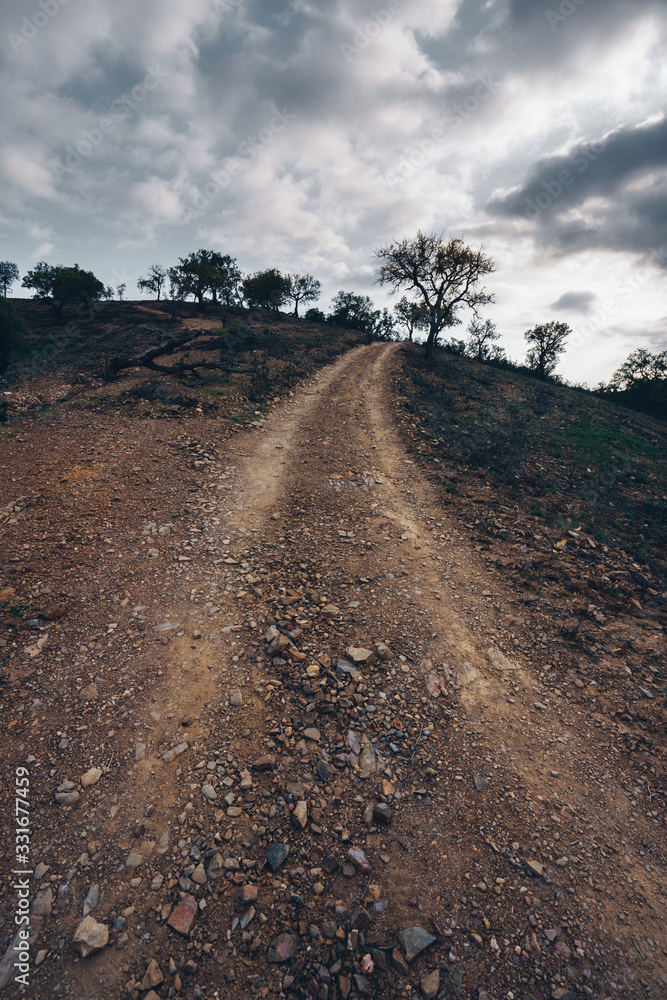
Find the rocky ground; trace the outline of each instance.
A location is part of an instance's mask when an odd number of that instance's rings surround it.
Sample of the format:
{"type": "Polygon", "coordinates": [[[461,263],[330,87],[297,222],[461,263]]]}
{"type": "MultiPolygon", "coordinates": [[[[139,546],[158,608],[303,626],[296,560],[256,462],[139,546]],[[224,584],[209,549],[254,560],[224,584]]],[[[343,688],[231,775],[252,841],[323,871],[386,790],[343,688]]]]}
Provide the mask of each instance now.
{"type": "MultiPolygon", "coordinates": [[[[351,350],[230,438],[212,414],[160,421],[95,410],[60,411],[12,429],[1,458],[3,649],[3,786],[10,791],[2,818],[4,959],[0,975],[8,996],[72,998],[256,998],[452,997],[482,1000],[663,997],[667,994],[665,739],[658,694],[664,665],[664,631],[655,616],[624,618],[628,645],[599,650],[600,673],[621,677],[610,700],[574,637],[558,627],[553,593],[531,602],[498,561],[512,540],[479,541],[480,527],[448,504],[393,415],[402,409],[398,345],[374,345],[351,350]],[[11,982],[16,905],[14,787],[18,767],[28,769],[31,828],[31,969],[27,988],[11,982]],[[651,708],[637,711],[638,684],[651,694],[651,708]]],[[[556,553],[588,546],[585,533],[536,540],[556,553]]]]}

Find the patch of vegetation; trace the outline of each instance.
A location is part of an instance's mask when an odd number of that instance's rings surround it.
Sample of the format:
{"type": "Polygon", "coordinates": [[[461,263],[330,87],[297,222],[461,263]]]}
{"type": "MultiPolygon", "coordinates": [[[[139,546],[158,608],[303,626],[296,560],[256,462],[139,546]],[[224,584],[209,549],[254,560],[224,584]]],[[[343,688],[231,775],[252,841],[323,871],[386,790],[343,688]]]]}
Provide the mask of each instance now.
{"type": "MultiPolygon", "coordinates": [[[[24,321],[26,333],[19,364],[9,366],[5,376],[9,389],[28,374],[45,386],[59,385],[59,395],[46,405],[74,409],[122,410],[129,416],[160,418],[218,416],[229,420],[252,401],[254,411],[270,399],[292,389],[302,380],[352,347],[367,341],[366,332],[299,319],[281,312],[258,312],[208,301],[204,310],[196,303],[179,301],[177,318],[172,317],[172,302],[95,302],[90,312],[60,328],[47,301],[22,299],[15,302],[18,317],[24,321]],[[139,358],[171,338],[178,339],[190,330],[199,331],[205,325],[203,338],[214,345],[207,353],[183,349],[173,361],[220,360],[231,371],[209,370],[177,374],[151,373],[147,379],[147,368],[124,368],[100,391],[100,377],[114,357],[139,358]]],[[[9,409],[10,422],[23,412],[38,416],[37,404],[11,405],[9,409]]]]}
{"type": "Polygon", "coordinates": [[[667,576],[667,425],[590,395],[439,351],[432,365],[426,364],[420,351],[406,348],[398,390],[407,425],[413,428],[412,447],[429,460],[429,467],[442,469],[439,477],[452,497],[457,491],[450,481],[455,477],[469,488],[475,483],[477,499],[489,499],[529,518],[539,534],[539,524],[567,533],[582,527],[603,544],[619,545],[639,562],[649,563],[660,578],[667,576]]]}

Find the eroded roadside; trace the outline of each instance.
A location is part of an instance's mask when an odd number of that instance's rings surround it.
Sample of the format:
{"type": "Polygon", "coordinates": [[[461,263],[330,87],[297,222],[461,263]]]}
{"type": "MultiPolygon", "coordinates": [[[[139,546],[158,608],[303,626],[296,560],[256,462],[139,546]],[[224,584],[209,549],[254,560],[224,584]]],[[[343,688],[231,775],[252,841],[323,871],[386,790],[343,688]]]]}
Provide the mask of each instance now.
{"type": "MultiPolygon", "coordinates": [[[[498,622],[517,613],[512,597],[473,550],[464,527],[448,518],[400,442],[391,414],[388,380],[396,348],[378,345],[351,351],[276,410],[264,428],[235,438],[199,493],[199,537],[172,578],[172,598],[157,662],[162,673],[136,709],[137,733],[123,733],[122,759],[133,761],[124,773],[111,770],[96,787],[102,856],[81,864],[71,895],[56,893],[41,931],[46,953],[34,986],[64,996],[172,995],[218,996],[403,996],[420,986],[425,995],[476,997],[481,988],[494,997],[661,996],[665,989],[664,875],[664,833],[625,793],[614,748],[602,728],[545,683],[544,653],[526,660],[502,648],[498,622]],[[101,899],[90,912],[112,929],[110,946],[77,965],[67,947],[59,949],[58,975],[50,961],[60,936],[70,938],[93,877],[101,899]],[[417,926],[431,939],[418,957],[416,940],[399,934],[417,926]]],[[[88,833],[74,806],[67,819],[88,833]]]]}

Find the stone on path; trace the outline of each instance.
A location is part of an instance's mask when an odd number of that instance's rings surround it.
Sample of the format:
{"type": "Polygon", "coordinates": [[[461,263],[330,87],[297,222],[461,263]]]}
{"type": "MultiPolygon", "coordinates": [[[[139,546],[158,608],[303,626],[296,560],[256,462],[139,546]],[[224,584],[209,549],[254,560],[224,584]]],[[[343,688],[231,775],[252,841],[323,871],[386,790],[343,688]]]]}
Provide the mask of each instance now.
{"type": "Polygon", "coordinates": [[[275,758],[271,755],[266,755],[256,760],[252,765],[254,770],[261,771],[269,771],[274,769],[275,765],[275,758]]]}
{"type": "Polygon", "coordinates": [[[99,782],[103,774],[102,768],[93,767],[84,774],[80,779],[82,787],[87,788],[99,782]]]}
{"type": "Polygon", "coordinates": [[[186,895],[178,906],[173,911],[168,920],[168,925],[180,934],[187,937],[191,930],[197,913],[198,907],[196,899],[192,896],[186,895]]]}
{"type": "Polygon", "coordinates": [[[51,916],[53,899],[53,892],[51,886],[37,893],[31,904],[31,913],[36,916],[51,916]]]}
{"type": "Polygon", "coordinates": [[[420,984],[423,995],[428,1000],[433,1000],[437,995],[440,985],[440,975],[437,969],[429,974],[423,976],[420,984]]]}
{"type": "Polygon", "coordinates": [[[347,851],[348,857],[359,871],[366,874],[371,871],[371,866],[364,852],[361,848],[354,847],[347,851]]]}
{"type": "Polygon", "coordinates": [[[144,975],[141,985],[141,990],[144,991],[159,985],[164,981],[164,977],[160,968],[156,960],[152,959],[149,964],[144,975]]]}
{"type": "Polygon", "coordinates": [[[304,829],[307,823],[307,818],[308,812],[306,800],[299,800],[294,808],[293,819],[294,823],[302,829],[304,829]]]}
{"type": "Polygon", "coordinates": [[[288,961],[296,955],[297,945],[296,935],[284,933],[274,939],[269,948],[267,957],[268,963],[282,963],[288,961]]]}
{"type": "Polygon", "coordinates": [[[351,646],[346,649],[346,656],[355,664],[363,664],[371,662],[375,655],[373,651],[362,647],[357,647],[351,646]]]}
{"type": "Polygon", "coordinates": [[[418,955],[435,942],[435,938],[420,926],[415,926],[403,930],[398,933],[398,938],[403,948],[408,963],[411,963],[418,955]]]}
{"type": "Polygon", "coordinates": [[[55,793],[55,801],[62,806],[68,806],[76,804],[80,798],[80,793],[76,790],[60,790],[55,793]]]}
{"type": "Polygon", "coordinates": [[[98,884],[93,884],[89,890],[84,901],[83,908],[83,917],[85,917],[98,905],[100,898],[99,888],[98,884]]]}
{"type": "Polygon", "coordinates": [[[319,760],[315,767],[315,771],[317,775],[323,782],[328,783],[333,773],[333,769],[332,765],[325,761],[319,760]]]}
{"type": "Polygon", "coordinates": [[[384,824],[388,824],[391,822],[393,815],[391,808],[385,803],[377,803],[373,809],[373,817],[376,823],[384,824]]]}
{"type": "Polygon", "coordinates": [[[272,846],[267,853],[267,862],[272,871],[274,872],[280,867],[287,857],[289,852],[289,847],[287,844],[279,843],[272,846]]]}
{"type": "Polygon", "coordinates": [[[109,938],[109,931],[107,925],[96,921],[90,916],[86,916],[79,924],[74,934],[73,941],[73,947],[85,958],[91,954],[102,949],[107,945],[109,938]]]}

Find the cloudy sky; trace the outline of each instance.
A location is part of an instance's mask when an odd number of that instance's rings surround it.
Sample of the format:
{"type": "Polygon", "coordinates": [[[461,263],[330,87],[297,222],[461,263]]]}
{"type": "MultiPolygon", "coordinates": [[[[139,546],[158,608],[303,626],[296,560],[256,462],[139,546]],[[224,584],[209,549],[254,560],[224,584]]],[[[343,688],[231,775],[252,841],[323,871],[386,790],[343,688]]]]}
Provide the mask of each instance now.
{"type": "Polygon", "coordinates": [[[200,246],[233,254],[246,272],[268,267],[315,274],[323,282],[323,308],[339,288],[370,294],[383,305],[387,294],[375,286],[372,248],[423,228],[484,245],[499,267],[487,286],[497,299],[483,314],[497,323],[510,356],[524,357],[523,331],[549,318],[567,321],[576,333],[561,370],[569,379],[593,383],[607,377],[635,346],[667,349],[667,119],[667,6],[663,0],[400,0],[68,0],[19,0],[2,6],[1,25],[0,259],[17,261],[22,273],[40,260],[90,268],[107,284],[126,282],[131,298],[149,263],[170,264],[200,246]]]}

